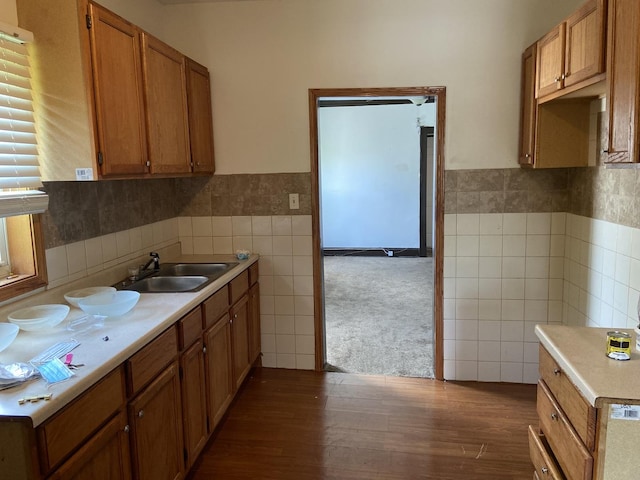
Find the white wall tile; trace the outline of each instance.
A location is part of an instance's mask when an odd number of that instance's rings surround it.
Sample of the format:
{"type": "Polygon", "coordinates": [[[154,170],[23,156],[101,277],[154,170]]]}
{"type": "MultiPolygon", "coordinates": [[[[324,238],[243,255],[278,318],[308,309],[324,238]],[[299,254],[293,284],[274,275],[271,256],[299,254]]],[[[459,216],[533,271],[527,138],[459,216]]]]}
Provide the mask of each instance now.
{"type": "Polygon", "coordinates": [[[456,232],[457,236],[466,235],[479,235],[480,215],[478,214],[458,214],[456,224],[457,225],[456,232]]]}
{"type": "Polygon", "coordinates": [[[102,242],[100,237],[95,237],[84,241],[85,249],[85,255],[87,268],[90,268],[99,266],[101,267],[104,261],[103,257],[102,246],[102,242]]]}
{"type": "Polygon", "coordinates": [[[291,217],[291,221],[292,235],[297,236],[312,236],[312,219],[311,215],[296,215],[291,217]]]}
{"type": "MultiPolygon", "coordinates": [[[[214,216],[211,220],[212,235],[214,236],[229,237],[233,236],[232,220],[232,216],[214,216]]],[[[195,224],[194,227],[194,235],[196,235],[195,230],[195,224]]]]}
{"type": "Polygon", "coordinates": [[[539,234],[548,235],[551,233],[551,213],[528,213],[526,217],[526,231],[527,235],[535,234],[539,234]]]}
{"type": "Polygon", "coordinates": [[[251,216],[251,231],[252,235],[257,236],[272,236],[272,225],[271,216],[251,216]]]}
{"type": "Polygon", "coordinates": [[[479,271],[479,262],[478,257],[464,257],[458,256],[456,259],[456,277],[461,278],[477,278],[479,271]]]}
{"type": "Polygon", "coordinates": [[[292,237],[290,236],[273,236],[273,255],[293,255],[292,237]]]}
{"type": "Polygon", "coordinates": [[[502,257],[480,257],[477,259],[478,267],[478,276],[481,278],[502,278],[502,257]]]}
{"type": "Polygon", "coordinates": [[[517,256],[525,256],[526,252],[526,235],[503,235],[503,244],[502,253],[504,256],[508,256],[512,257],[517,256]]]}
{"type": "Polygon", "coordinates": [[[457,231],[457,215],[453,214],[444,214],[444,236],[455,236],[457,231]]]}
{"type": "Polygon", "coordinates": [[[312,244],[312,239],[311,235],[293,235],[292,238],[292,253],[294,256],[303,255],[312,255],[313,251],[312,244]]]}
{"type": "Polygon", "coordinates": [[[67,250],[65,246],[61,246],[48,249],[45,251],[48,278],[50,282],[63,278],[69,275],[68,267],[67,250]]]}
{"type": "Polygon", "coordinates": [[[232,232],[221,232],[215,229],[213,225],[217,221],[222,217],[197,216],[199,217],[192,217],[192,235],[202,237],[210,237],[214,235],[219,236],[226,235],[230,236],[232,232]]]}
{"type": "Polygon", "coordinates": [[[272,216],[272,231],[274,236],[280,236],[284,235],[288,236],[292,235],[292,221],[291,216],[272,216]]]}
{"type": "Polygon", "coordinates": [[[179,217],[178,220],[179,236],[193,236],[192,219],[191,217],[179,217]]]}
{"type": "Polygon", "coordinates": [[[465,235],[463,236],[458,236],[457,239],[456,255],[460,257],[461,256],[479,256],[479,235],[465,235]]]}
{"type": "Polygon", "coordinates": [[[496,257],[502,257],[502,236],[494,235],[480,235],[479,240],[479,256],[496,257]]]}
{"type": "Polygon", "coordinates": [[[252,235],[252,216],[232,216],[232,236],[248,236],[252,235]]]}
{"type": "Polygon", "coordinates": [[[527,214],[521,213],[507,213],[503,215],[503,231],[504,235],[522,235],[526,234],[526,230],[527,214]]]}
{"type": "Polygon", "coordinates": [[[501,382],[500,370],[501,372],[500,362],[484,362],[480,361],[482,362],[478,362],[478,381],[487,382],[501,382]]]}

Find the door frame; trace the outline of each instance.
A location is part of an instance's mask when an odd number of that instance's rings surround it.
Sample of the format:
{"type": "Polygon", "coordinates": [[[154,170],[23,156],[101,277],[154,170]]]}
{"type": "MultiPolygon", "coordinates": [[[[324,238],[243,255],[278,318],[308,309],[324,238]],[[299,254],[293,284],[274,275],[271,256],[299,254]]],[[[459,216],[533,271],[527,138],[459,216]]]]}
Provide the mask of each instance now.
{"type": "Polygon", "coordinates": [[[309,89],[310,156],[311,160],[311,197],[312,219],[314,316],[315,350],[315,371],[324,371],[325,363],[323,281],[323,274],[321,250],[319,168],[318,123],[318,100],[322,97],[401,97],[430,96],[436,98],[436,138],[435,173],[435,236],[433,252],[434,264],[433,315],[434,327],[434,363],[435,379],[444,380],[443,347],[443,266],[444,244],[444,167],[446,87],[392,87],[390,88],[355,88],[309,89]]]}

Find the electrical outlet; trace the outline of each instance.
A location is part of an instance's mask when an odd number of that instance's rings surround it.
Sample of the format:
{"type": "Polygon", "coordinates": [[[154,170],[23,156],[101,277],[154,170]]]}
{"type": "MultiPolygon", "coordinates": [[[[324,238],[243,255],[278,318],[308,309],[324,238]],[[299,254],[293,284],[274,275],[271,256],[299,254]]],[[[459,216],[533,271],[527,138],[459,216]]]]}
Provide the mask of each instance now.
{"type": "Polygon", "coordinates": [[[297,193],[292,193],[290,194],[289,195],[289,208],[292,209],[298,209],[300,208],[299,201],[299,194],[297,193]]]}

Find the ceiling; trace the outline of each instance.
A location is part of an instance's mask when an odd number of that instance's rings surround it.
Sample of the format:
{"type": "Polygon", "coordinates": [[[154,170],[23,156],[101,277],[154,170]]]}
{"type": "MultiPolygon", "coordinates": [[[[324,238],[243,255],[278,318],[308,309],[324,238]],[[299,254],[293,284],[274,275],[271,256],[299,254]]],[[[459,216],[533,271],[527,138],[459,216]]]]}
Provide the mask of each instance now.
{"type": "Polygon", "coordinates": [[[226,1],[244,1],[242,0],[157,0],[158,2],[166,5],[173,4],[178,4],[199,3],[208,3],[226,1]]]}

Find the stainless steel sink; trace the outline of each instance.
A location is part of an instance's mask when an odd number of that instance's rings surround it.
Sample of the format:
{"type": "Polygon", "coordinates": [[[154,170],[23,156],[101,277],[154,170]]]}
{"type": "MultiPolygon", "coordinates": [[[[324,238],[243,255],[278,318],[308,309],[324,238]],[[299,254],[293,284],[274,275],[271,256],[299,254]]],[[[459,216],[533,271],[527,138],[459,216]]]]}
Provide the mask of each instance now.
{"type": "Polygon", "coordinates": [[[203,288],[236,266],[238,262],[230,262],[226,263],[172,263],[162,264],[158,271],[143,271],[143,278],[133,281],[127,279],[113,286],[119,289],[132,290],[144,293],[194,292],[203,288]]]}

